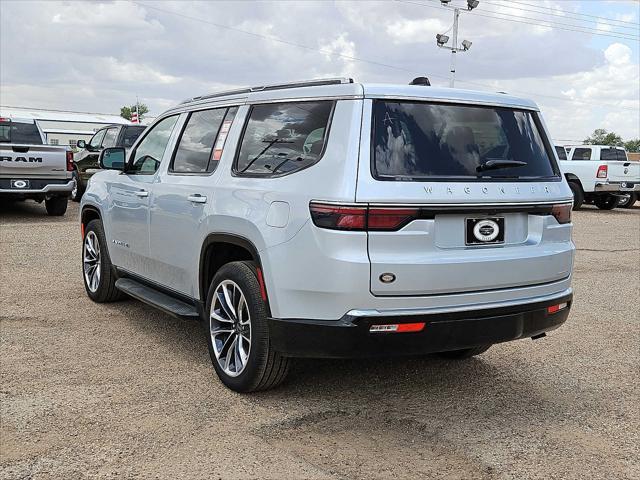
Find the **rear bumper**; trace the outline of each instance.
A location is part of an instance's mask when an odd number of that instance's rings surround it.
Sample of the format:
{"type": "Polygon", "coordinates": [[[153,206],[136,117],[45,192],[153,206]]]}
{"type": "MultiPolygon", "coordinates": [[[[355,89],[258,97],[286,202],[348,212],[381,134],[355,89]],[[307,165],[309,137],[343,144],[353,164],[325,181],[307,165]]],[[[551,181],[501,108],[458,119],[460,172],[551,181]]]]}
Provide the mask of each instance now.
{"type": "Polygon", "coordinates": [[[46,183],[47,180],[37,180],[45,185],[40,188],[34,189],[0,188],[0,194],[29,195],[60,193],[69,193],[73,190],[74,182],[73,180],[67,181],[65,179],[65,183],[46,183]]]}
{"type": "Polygon", "coordinates": [[[346,315],[338,321],[269,318],[270,337],[274,349],[286,356],[321,358],[349,358],[422,354],[467,348],[487,344],[491,344],[531,337],[557,328],[566,321],[571,307],[572,292],[553,299],[532,303],[495,308],[442,313],[400,315],[386,315],[382,312],[374,316],[362,316],[346,315]],[[409,333],[370,332],[370,327],[374,325],[416,323],[424,321],[425,325],[421,331],[409,333]],[[567,307],[553,314],[547,313],[547,307],[567,302],[567,307]]]}
{"type": "Polygon", "coordinates": [[[604,192],[619,193],[640,192],[640,183],[629,182],[629,185],[624,182],[606,182],[608,183],[595,184],[595,192],[604,192]]]}

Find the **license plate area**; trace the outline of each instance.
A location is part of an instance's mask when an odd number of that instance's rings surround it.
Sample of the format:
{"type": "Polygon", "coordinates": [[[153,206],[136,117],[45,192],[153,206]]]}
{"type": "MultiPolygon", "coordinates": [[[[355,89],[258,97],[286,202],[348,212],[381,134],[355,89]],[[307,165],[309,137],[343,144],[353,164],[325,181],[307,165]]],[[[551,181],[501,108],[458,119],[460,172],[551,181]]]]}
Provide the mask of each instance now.
{"type": "Polygon", "coordinates": [[[29,189],[30,185],[30,181],[25,179],[11,179],[10,183],[10,187],[13,189],[29,189]]]}
{"type": "Polygon", "coordinates": [[[474,218],[465,218],[465,245],[492,245],[504,243],[505,237],[505,230],[504,217],[476,217],[474,218]]]}

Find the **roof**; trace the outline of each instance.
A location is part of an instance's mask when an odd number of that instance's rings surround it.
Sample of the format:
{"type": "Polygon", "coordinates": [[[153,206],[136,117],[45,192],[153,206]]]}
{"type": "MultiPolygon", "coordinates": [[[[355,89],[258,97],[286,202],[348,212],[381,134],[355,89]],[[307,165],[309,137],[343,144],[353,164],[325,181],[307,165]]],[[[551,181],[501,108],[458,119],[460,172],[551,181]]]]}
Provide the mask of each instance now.
{"type": "Polygon", "coordinates": [[[567,145],[562,145],[566,148],[588,148],[592,147],[611,148],[623,149],[626,147],[620,146],[605,145],[583,144],[569,144],[567,145]]]}
{"type": "Polygon", "coordinates": [[[183,110],[196,106],[216,104],[235,104],[271,102],[289,100],[307,100],[325,98],[340,98],[347,99],[370,98],[382,98],[416,100],[428,100],[453,103],[468,103],[480,105],[491,105],[538,110],[537,104],[530,100],[501,93],[497,93],[417,85],[371,84],[357,83],[350,79],[326,79],[303,82],[253,87],[195,97],[183,102],[165,113],[183,110]]]}
{"type": "Polygon", "coordinates": [[[33,120],[56,121],[86,123],[111,124],[127,125],[132,123],[116,114],[110,114],[51,110],[23,107],[0,106],[0,117],[5,117],[26,120],[33,120]]]}

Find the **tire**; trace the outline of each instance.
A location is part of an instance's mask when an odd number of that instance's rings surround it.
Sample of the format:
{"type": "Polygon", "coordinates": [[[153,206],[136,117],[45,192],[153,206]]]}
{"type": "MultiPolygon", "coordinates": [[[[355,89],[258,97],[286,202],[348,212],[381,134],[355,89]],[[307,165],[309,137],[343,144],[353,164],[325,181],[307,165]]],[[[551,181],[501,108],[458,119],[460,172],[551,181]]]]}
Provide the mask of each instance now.
{"type": "Polygon", "coordinates": [[[584,201],[584,194],[580,185],[576,182],[570,181],[569,186],[573,194],[573,211],[578,210],[581,208],[584,201]]]}
{"type": "Polygon", "coordinates": [[[262,299],[255,265],[251,262],[232,262],[221,267],[212,280],[207,297],[206,337],[213,366],[222,383],[231,390],[244,393],[272,389],[282,383],[288,373],[290,360],[272,349],[270,342],[267,321],[268,312],[266,302],[262,299]]]}
{"type": "Polygon", "coordinates": [[[618,206],[622,208],[632,208],[638,199],[638,194],[634,192],[624,196],[618,203],[618,206]]]}
{"type": "Polygon", "coordinates": [[[127,296],[115,287],[116,277],[109,255],[102,224],[100,220],[93,220],[85,227],[85,235],[83,239],[82,254],[83,280],[87,294],[92,301],[99,303],[111,302],[125,298],[127,296]],[[93,275],[97,270],[97,278],[93,275]]]}
{"type": "Polygon", "coordinates": [[[483,345],[476,347],[451,351],[439,352],[438,355],[444,358],[449,359],[455,359],[455,360],[471,358],[472,357],[484,353],[493,345],[489,344],[490,345],[483,345]]]}
{"type": "Polygon", "coordinates": [[[84,188],[81,183],[77,170],[73,170],[72,176],[75,181],[75,186],[70,195],[70,199],[75,202],[80,202],[81,199],[84,192],[84,188]]]}
{"type": "Polygon", "coordinates": [[[61,216],[65,214],[67,209],[68,198],[65,196],[55,196],[45,200],[45,205],[47,212],[49,216],[61,216]]]}
{"type": "Polygon", "coordinates": [[[604,210],[613,210],[617,206],[618,202],[618,197],[613,195],[600,195],[595,198],[595,204],[599,209],[604,210]]]}

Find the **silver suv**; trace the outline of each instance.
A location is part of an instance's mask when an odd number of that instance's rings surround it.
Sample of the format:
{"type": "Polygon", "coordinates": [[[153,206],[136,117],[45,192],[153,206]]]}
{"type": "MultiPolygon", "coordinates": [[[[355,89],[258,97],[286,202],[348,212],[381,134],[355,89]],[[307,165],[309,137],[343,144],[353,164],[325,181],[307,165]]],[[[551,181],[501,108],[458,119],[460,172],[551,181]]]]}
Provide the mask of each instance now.
{"type": "Polygon", "coordinates": [[[572,302],[571,279],[574,251],[571,235],[572,192],[558,169],[556,154],[536,104],[506,95],[412,85],[363,85],[348,79],[332,79],[252,88],[193,98],[165,112],[146,130],[126,156],[123,148],[106,148],[99,159],[103,170],[91,179],[81,204],[84,280],[88,297],[97,302],[115,301],[126,294],[179,317],[203,319],[212,363],[221,381],[233,390],[247,392],[274,387],[285,379],[292,356],[337,358],[441,352],[447,358],[464,358],[484,352],[494,343],[530,337],[536,339],[565,322],[572,302]]]}

